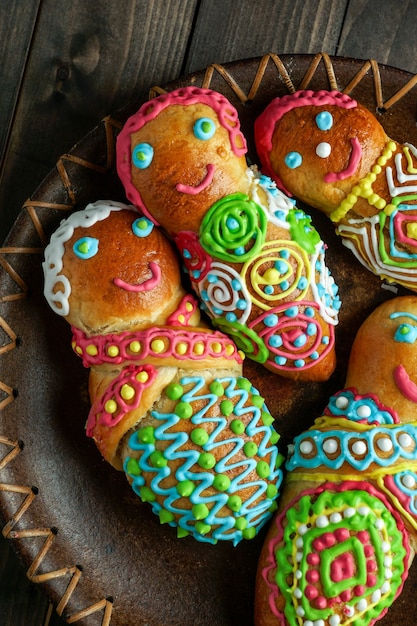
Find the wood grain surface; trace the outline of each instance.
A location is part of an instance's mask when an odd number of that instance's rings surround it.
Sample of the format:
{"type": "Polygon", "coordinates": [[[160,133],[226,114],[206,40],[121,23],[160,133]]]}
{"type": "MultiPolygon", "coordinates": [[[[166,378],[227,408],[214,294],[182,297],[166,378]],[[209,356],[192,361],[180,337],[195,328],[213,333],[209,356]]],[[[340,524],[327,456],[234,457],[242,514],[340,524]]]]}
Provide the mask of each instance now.
{"type": "MultiPolygon", "coordinates": [[[[59,0],[0,0],[0,240],[4,239],[26,200],[54,166],[59,156],[65,153],[107,114],[113,112],[140,93],[157,84],[163,84],[213,64],[260,56],[265,53],[294,54],[325,52],[331,55],[370,59],[412,72],[417,72],[415,25],[417,21],[417,2],[396,3],[386,0],[256,0],[152,0],[98,0],[94,2],[59,0]]],[[[3,537],[0,541],[0,626],[57,626],[63,623],[36,586],[29,581],[9,542],[3,537]]]]}

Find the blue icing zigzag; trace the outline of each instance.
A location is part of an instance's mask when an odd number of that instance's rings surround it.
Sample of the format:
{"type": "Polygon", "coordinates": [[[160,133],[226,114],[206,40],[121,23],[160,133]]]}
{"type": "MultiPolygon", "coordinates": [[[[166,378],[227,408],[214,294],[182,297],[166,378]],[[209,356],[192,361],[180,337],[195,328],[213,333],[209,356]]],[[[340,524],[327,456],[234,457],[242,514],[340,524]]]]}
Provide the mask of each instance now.
{"type": "Polygon", "coordinates": [[[165,522],[178,527],[179,536],[190,534],[200,541],[214,543],[223,539],[230,540],[236,545],[241,539],[253,537],[271,516],[275,506],[274,501],[282,481],[281,458],[275,445],[279,437],[271,425],[273,420],[266,408],[260,395],[246,379],[229,377],[215,380],[210,386],[210,392],[203,391],[207,384],[202,376],[183,377],[177,386],[180,390],[176,397],[177,404],[173,412],[162,413],[155,410],[150,413],[160,424],[154,428],[148,427],[135,431],[129,438],[130,455],[125,462],[125,471],[132,481],[132,488],[144,500],[150,501],[153,511],[165,522]],[[194,413],[189,407],[195,402],[204,406],[194,413]],[[248,490],[254,492],[243,503],[243,492],[248,490]],[[191,439],[196,431],[202,438],[200,442],[191,439]],[[181,421],[184,427],[180,431],[174,430],[181,421]],[[164,484],[169,476],[169,487],[164,484]],[[215,456],[222,447],[221,456],[215,456]],[[184,409],[187,415],[179,415],[184,409]]]}

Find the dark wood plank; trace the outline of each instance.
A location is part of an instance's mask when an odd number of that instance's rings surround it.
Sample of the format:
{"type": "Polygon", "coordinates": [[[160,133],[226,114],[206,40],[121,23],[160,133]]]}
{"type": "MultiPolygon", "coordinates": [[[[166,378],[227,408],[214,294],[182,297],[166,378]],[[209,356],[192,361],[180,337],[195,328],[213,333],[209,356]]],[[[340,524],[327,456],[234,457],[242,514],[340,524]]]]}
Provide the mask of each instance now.
{"type": "Polygon", "coordinates": [[[1,163],[11,126],[29,50],[33,31],[41,0],[27,0],[24,5],[14,0],[3,0],[0,4],[0,67],[1,87],[0,110],[0,165],[1,163]],[[12,40],[14,45],[9,45],[12,40]]]}
{"type": "MultiPolygon", "coordinates": [[[[0,579],[1,583],[0,596],[0,626],[43,626],[48,609],[48,600],[36,585],[30,582],[26,575],[23,567],[15,554],[9,541],[1,537],[0,542],[0,579]]],[[[56,626],[60,626],[57,621],[56,626]]]]}
{"type": "Polygon", "coordinates": [[[335,54],[342,23],[348,0],[333,1],[325,0],[319,3],[315,0],[281,0],[275,3],[268,0],[259,0],[255,3],[250,0],[227,0],[212,2],[208,0],[202,0],[185,68],[188,73],[203,68],[212,63],[220,63],[262,55],[269,52],[282,53],[309,53],[324,52],[335,54]],[[222,10],[213,10],[214,5],[220,8],[222,10]]]}
{"type": "Polygon", "coordinates": [[[339,55],[365,59],[374,58],[380,63],[390,65],[413,73],[417,73],[417,49],[415,31],[415,27],[417,23],[417,3],[412,1],[396,3],[378,0],[350,0],[341,35],[338,51],[339,55]]]}
{"type": "MultiPolygon", "coordinates": [[[[132,0],[117,2],[110,0],[88,4],[82,0],[42,0],[41,5],[15,117],[0,182],[1,240],[7,232],[22,204],[55,164],[57,158],[67,151],[93,127],[105,115],[115,110],[139,92],[146,90],[154,83],[167,81],[177,78],[181,72],[197,0],[155,0],[151,2],[132,0]]],[[[16,1],[16,6],[23,3],[16,1]]]]}

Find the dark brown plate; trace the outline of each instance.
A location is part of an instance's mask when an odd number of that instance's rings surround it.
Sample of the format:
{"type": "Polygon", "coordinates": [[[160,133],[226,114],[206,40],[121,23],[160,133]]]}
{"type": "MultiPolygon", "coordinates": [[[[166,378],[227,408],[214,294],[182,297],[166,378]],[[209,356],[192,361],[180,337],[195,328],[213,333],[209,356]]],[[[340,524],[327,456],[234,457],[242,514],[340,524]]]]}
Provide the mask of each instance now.
{"type": "MultiPolygon", "coordinates": [[[[70,349],[70,331],[66,323],[50,311],[42,295],[41,250],[65,213],[98,199],[125,200],[114,170],[114,140],[121,125],[154,90],[116,114],[104,120],[63,157],[24,206],[0,255],[0,511],[4,523],[3,534],[11,540],[27,568],[29,578],[40,585],[68,622],[86,625],[148,626],[248,626],[252,625],[255,570],[265,530],[255,540],[233,547],[225,542],[213,547],[190,538],[177,540],[174,528],[160,525],[149,506],[140,502],[123,477],[102,460],[93,442],[84,435],[84,424],[88,412],[87,373],[70,349]]],[[[371,62],[322,55],[268,56],[212,67],[164,87],[168,90],[190,84],[209,87],[225,94],[237,108],[250,146],[251,161],[257,161],[253,148],[252,122],[272,97],[302,88],[336,88],[352,95],[379,114],[387,133],[397,140],[417,143],[415,75],[371,62]]],[[[305,429],[322,410],[331,394],[343,386],[349,349],[357,327],[376,305],[396,294],[359,265],[335,237],[331,223],[309,209],[316,226],[328,244],[328,263],[340,288],[343,304],[337,335],[338,368],[327,384],[298,384],[281,379],[248,361],[244,370],[265,397],[282,435],[282,451],[292,436],[305,429]]],[[[413,568],[401,597],[380,624],[386,626],[414,624],[417,566],[413,568]]]]}

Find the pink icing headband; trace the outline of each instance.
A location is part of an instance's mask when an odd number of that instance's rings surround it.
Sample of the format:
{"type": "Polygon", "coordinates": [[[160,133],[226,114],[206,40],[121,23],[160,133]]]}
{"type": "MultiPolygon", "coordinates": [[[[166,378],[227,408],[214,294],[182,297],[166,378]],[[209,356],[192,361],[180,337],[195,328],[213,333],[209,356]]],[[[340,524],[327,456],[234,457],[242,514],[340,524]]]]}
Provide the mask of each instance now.
{"type": "Polygon", "coordinates": [[[355,108],[358,103],[347,95],[335,90],[331,91],[321,90],[317,91],[309,90],[301,90],[293,94],[289,94],[273,99],[264,111],[255,121],[255,135],[257,152],[264,171],[267,175],[276,180],[277,176],[271,167],[270,155],[272,148],[272,139],[276,123],[287,113],[292,109],[304,106],[311,106],[334,105],[346,109],[355,108]]]}
{"type": "Polygon", "coordinates": [[[215,111],[222,126],[228,131],[232,149],[236,156],[243,156],[247,151],[247,146],[245,138],[240,129],[240,124],[237,109],[221,94],[208,89],[193,87],[184,87],[161,95],[143,104],[137,112],[128,119],[117,138],[116,149],[116,165],[118,175],[124,186],[127,198],[137,207],[152,221],[158,225],[156,221],[149,213],[139,192],[132,183],[131,170],[131,134],[136,132],[152,120],[156,118],[159,113],[169,106],[176,105],[189,105],[201,103],[208,105],[215,111]]]}

